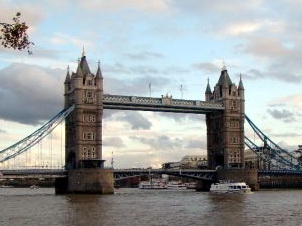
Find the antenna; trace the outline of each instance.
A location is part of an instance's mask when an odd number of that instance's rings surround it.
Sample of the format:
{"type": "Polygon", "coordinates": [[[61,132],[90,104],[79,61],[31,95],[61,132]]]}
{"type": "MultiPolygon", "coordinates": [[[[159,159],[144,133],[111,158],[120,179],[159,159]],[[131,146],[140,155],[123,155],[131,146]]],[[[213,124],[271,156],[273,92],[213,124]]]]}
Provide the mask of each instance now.
{"type": "Polygon", "coordinates": [[[149,83],[149,87],[150,99],[151,97],[151,80],[149,83]]]}
{"type": "Polygon", "coordinates": [[[113,158],[113,150],[112,152],[111,165],[112,170],[113,168],[114,161],[113,158]]]}
{"type": "Polygon", "coordinates": [[[183,98],[183,85],[181,84],[180,86],[181,98],[182,100],[183,98]]]}

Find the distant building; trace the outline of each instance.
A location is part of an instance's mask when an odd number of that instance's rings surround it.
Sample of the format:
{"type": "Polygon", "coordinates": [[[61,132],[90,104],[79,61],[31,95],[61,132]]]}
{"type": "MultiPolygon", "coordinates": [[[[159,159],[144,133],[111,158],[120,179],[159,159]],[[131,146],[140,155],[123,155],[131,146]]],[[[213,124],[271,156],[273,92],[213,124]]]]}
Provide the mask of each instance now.
{"type": "Polygon", "coordinates": [[[180,167],[180,162],[168,162],[163,164],[162,163],[162,168],[165,169],[179,169],[180,167]]]}
{"type": "Polygon", "coordinates": [[[167,169],[206,169],[207,167],[207,155],[187,155],[182,158],[180,162],[169,162],[162,164],[162,168],[167,169]]]}
{"type": "Polygon", "coordinates": [[[206,169],[207,167],[207,155],[186,155],[188,156],[184,156],[182,160],[180,162],[180,167],[183,169],[206,169]]]}

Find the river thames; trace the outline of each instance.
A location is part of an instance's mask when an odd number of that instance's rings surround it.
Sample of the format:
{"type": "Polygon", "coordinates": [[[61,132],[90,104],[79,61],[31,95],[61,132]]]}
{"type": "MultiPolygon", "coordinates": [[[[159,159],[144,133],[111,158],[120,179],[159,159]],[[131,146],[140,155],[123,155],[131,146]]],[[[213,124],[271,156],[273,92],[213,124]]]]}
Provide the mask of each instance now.
{"type": "Polygon", "coordinates": [[[246,195],[231,194],[227,195],[223,194],[211,194],[208,192],[196,192],[192,190],[175,191],[173,190],[140,190],[136,188],[128,188],[115,190],[115,195],[54,195],[54,189],[50,188],[31,189],[27,188],[0,188],[0,204],[1,208],[0,223],[1,226],[30,225],[37,226],[44,225],[53,226],[51,225],[78,226],[102,225],[111,226],[117,225],[124,226],[148,225],[157,226],[200,225],[211,226],[274,225],[292,225],[294,226],[302,224],[302,190],[265,190],[246,195]]]}

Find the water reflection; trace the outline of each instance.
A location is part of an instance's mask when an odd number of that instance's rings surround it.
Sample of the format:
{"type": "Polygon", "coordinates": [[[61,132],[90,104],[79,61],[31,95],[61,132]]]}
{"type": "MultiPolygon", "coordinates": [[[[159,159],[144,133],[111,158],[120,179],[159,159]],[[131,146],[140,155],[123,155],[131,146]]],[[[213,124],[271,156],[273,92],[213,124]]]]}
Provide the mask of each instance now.
{"type": "Polygon", "coordinates": [[[209,194],[208,198],[209,198],[208,214],[209,214],[210,219],[212,219],[212,225],[245,225],[243,224],[246,220],[245,208],[247,204],[247,195],[241,194],[209,194]]]}
{"type": "Polygon", "coordinates": [[[302,208],[302,190],[280,190],[276,191],[272,190],[256,192],[250,195],[222,194],[211,194],[207,192],[181,191],[144,191],[137,189],[121,189],[113,195],[68,195],[56,196],[53,189],[38,189],[34,191],[31,189],[11,189],[9,190],[0,190],[1,216],[0,221],[0,225],[49,225],[80,226],[85,225],[112,226],[119,225],[128,226],[158,225],[163,226],[194,225],[225,226],[250,225],[300,225],[302,221],[302,215],[299,213],[302,208]]]}
{"type": "Polygon", "coordinates": [[[103,196],[99,195],[69,195],[65,197],[68,201],[67,206],[68,204],[68,220],[67,225],[102,225],[101,223],[105,215],[106,215],[106,211],[110,208],[110,204],[103,200],[102,201],[103,196]]]}

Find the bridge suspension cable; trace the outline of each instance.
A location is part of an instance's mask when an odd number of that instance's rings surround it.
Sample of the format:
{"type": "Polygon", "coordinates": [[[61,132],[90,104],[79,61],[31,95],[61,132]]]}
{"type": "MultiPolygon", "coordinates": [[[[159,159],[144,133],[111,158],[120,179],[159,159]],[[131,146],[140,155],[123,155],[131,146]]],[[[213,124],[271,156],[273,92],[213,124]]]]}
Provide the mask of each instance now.
{"type": "Polygon", "coordinates": [[[0,151],[0,163],[2,163],[21,154],[25,152],[30,148],[39,142],[46,136],[54,130],[74,109],[75,107],[74,105],[70,107],[62,110],[49,121],[37,130],[25,138],[11,146],[0,151]]]}
{"type": "Polygon", "coordinates": [[[264,145],[261,147],[258,146],[245,136],[245,144],[258,156],[263,160],[268,163],[269,163],[271,167],[275,169],[300,170],[301,168],[301,164],[298,159],[298,158],[293,155],[286,150],[282,148],[274,142],[259,129],[246,115],[245,117],[246,121],[247,121],[253,130],[257,135],[263,143],[264,145]]]}

